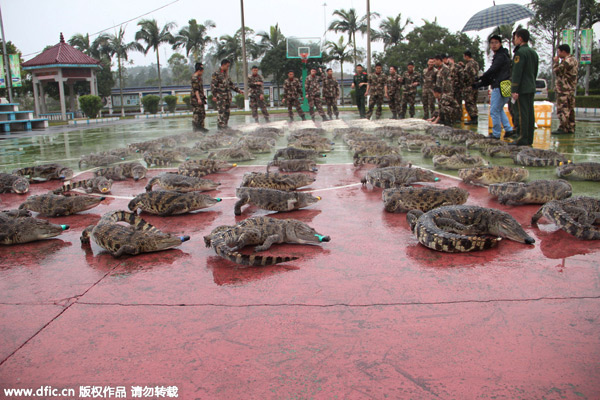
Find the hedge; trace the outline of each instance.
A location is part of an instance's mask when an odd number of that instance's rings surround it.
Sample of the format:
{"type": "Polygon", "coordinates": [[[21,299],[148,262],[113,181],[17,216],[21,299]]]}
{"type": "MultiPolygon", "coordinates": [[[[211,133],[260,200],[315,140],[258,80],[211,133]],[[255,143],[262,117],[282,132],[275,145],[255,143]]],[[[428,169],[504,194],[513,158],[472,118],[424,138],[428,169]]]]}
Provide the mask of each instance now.
{"type": "Polygon", "coordinates": [[[189,95],[187,95],[183,97],[183,101],[186,105],[188,109],[191,109],[191,96],[189,95]]]}
{"type": "Polygon", "coordinates": [[[244,109],[245,105],[244,104],[244,95],[242,94],[236,94],[234,98],[234,102],[238,109],[244,109]]]}
{"type": "Polygon", "coordinates": [[[152,114],[156,114],[158,112],[158,108],[160,100],[159,96],[153,95],[148,95],[143,97],[142,98],[142,103],[146,111],[152,114]]]}
{"type": "Polygon", "coordinates": [[[171,112],[175,112],[177,104],[177,96],[169,95],[165,96],[164,95],[163,99],[167,105],[168,111],[171,112]]]}
{"type": "Polygon", "coordinates": [[[576,98],[575,103],[577,108],[600,108],[600,95],[595,95],[593,96],[576,96],[576,98]]]}
{"type": "Polygon", "coordinates": [[[99,96],[91,95],[84,95],[79,97],[79,101],[80,107],[83,113],[89,118],[96,118],[99,112],[103,107],[102,101],[99,96]]]}

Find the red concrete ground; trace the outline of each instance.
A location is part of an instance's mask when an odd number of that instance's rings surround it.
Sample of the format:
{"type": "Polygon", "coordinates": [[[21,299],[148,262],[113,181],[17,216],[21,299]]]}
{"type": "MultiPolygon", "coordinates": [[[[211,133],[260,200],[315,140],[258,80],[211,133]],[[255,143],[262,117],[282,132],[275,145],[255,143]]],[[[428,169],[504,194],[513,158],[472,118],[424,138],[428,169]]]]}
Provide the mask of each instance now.
{"type": "MultiPolygon", "coordinates": [[[[528,223],[537,206],[504,207],[489,198],[486,189],[469,186],[444,176],[436,187],[459,185],[472,191],[468,203],[509,210],[536,240],[535,247],[504,240],[497,249],[461,255],[438,253],[419,245],[408,229],[404,214],[387,214],[383,209],[380,189],[366,189],[356,184],[367,169],[356,170],[350,165],[322,165],[313,189],[324,199],[309,209],[273,216],[303,220],[333,240],[321,245],[275,245],[268,254],[300,256],[296,262],[270,267],[241,269],[205,248],[201,237],[215,227],[267,212],[245,207],[242,217],[233,217],[234,191],[243,173],[259,167],[242,167],[208,177],[223,183],[222,189],[211,194],[226,199],[214,207],[194,214],[165,218],[142,214],[148,221],[165,231],[191,235],[191,240],[170,251],[116,259],[93,244],[91,251],[78,243],[81,231],[109,210],[126,207],[129,197],[143,191],[144,182],[116,182],[113,187],[115,198],[80,215],[50,219],[72,227],[56,239],[0,248],[0,388],[52,386],[78,388],[83,385],[118,386],[178,386],[180,399],[394,398],[423,399],[600,399],[600,243],[579,241],[544,221],[537,229],[528,223]]],[[[18,207],[23,196],[2,194],[2,209],[18,207]]],[[[32,184],[33,195],[55,187],[57,183],[32,184]]]]}

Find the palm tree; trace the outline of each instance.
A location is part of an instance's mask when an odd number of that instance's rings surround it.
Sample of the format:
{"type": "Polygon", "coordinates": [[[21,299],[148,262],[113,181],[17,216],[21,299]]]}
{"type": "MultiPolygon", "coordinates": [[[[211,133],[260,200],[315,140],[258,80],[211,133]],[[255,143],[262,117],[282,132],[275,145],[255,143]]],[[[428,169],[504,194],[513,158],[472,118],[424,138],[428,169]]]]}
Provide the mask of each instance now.
{"type": "Polygon", "coordinates": [[[128,53],[131,51],[137,51],[144,52],[144,48],[139,43],[135,42],[125,43],[124,39],[125,29],[121,26],[118,33],[110,35],[106,35],[106,49],[110,57],[117,56],[118,74],[120,94],[121,104],[121,115],[125,117],[124,109],[123,90],[122,67],[122,61],[128,61],[128,53]]]}
{"type": "Polygon", "coordinates": [[[99,60],[104,56],[108,56],[106,49],[107,35],[103,34],[99,36],[92,42],[90,42],[89,34],[84,35],[79,33],[72,36],[68,41],[69,44],[87,55],[99,60]]]}
{"type": "MultiPolygon", "coordinates": [[[[224,35],[220,37],[216,47],[214,58],[218,61],[226,58],[230,60],[236,72],[236,84],[239,84],[239,70],[238,65],[242,57],[241,32],[241,27],[233,36],[229,35],[224,35]]],[[[248,37],[255,32],[251,28],[245,27],[246,35],[246,45],[251,58],[257,58],[259,52],[254,41],[248,37]]]]}
{"type": "Polygon", "coordinates": [[[400,12],[396,17],[388,17],[379,24],[380,31],[375,33],[374,40],[382,40],[384,44],[384,50],[400,42],[404,39],[404,31],[408,25],[413,23],[411,19],[409,18],[406,19],[404,24],[402,26],[401,19],[402,19],[400,12]]]}
{"type": "Polygon", "coordinates": [[[140,26],[140,30],[135,34],[135,40],[145,42],[146,46],[143,51],[146,55],[151,48],[156,52],[157,62],[158,82],[159,90],[159,96],[161,99],[161,112],[165,111],[162,104],[162,87],[160,69],[159,46],[164,43],[174,44],[174,37],[169,31],[177,25],[173,22],[169,22],[164,25],[161,30],[158,26],[156,19],[144,19],[139,21],[137,25],[140,26]]]}
{"type": "Polygon", "coordinates": [[[201,62],[203,58],[206,47],[213,39],[206,34],[208,30],[217,26],[212,20],[207,20],[202,24],[198,24],[195,19],[191,19],[188,21],[189,25],[182,28],[176,36],[174,37],[173,48],[175,50],[181,47],[185,47],[187,57],[192,53],[192,59],[196,62],[201,62]]]}
{"type": "MultiPolygon", "coordinates": [[[[366,15],[360,18],[358,17],[354,8],[352,8],[347,11],[344,9],[334,11],[333,15],[338,17],[341,19],[332,21],[328,30],[337,33],[341,32],[343,33],[347,33],[349,37],[349,42],[352,43],[354,63],[356,67],[357,60],[356,32],[366,33],[367,30],[366,15]]],[[[379,13],[371,13],[371,17],[378,17],[379,13]]]]}
{"type": "Polygon", "coordinates": [[[257,36],[260,40],[259,45],[263,50],[263,53],[276,47],[285,40],[285,36],[282,33],[277,23],[275,26],[270,26],[269,32],[262,31],[257,34],[257,36]]]}
{"type": "Polygon", "coordinates": [[[343,81],[344,77],[343,70],[343,64],[351,59],[351,55],[348,49],[350,46],[350,42],[344,43],[344,37],[340,37],[338,42],[326,41],[325,48],[329,50],[329,53],[332,58],[340,63],[341,71],[341,83],[340,87],[341,95],[341,103],[343,106],[344,102],[343,81]]]}

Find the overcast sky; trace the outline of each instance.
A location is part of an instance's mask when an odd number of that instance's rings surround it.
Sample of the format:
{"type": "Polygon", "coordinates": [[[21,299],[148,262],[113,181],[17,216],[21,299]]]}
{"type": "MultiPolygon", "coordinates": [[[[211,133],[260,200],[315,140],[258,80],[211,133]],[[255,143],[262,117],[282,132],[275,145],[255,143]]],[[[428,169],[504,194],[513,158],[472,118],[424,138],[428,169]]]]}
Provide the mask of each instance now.
{"type": "MultiPolygon", "coordinates": [[[[241,25],[239,0],[91,0],[32,0],[25,2],[14,0],[0,0],[6,39],[13,42],[22,52],[26,61],[33,58],[33,53],[41,51],[45,46],[58,43],[60,31],[68,39],[76,33],[95,33],[132,19],[126,26],[126,40],[133,40],[139,16],[161,7],[166,6],[143,17],[156,19],[160,25],[173,21],[180,27],[187,25],[189,19],[194,18],[200,23],[208,19],[216,22],[216,27],[208,32],[212,36],[220,36],[224,34],[233,34],[241,25]]],[[[246,25],[256,31],[267,31],[270,26],[278,23],[285,36],[322,36],[325,24],[329,25],[333,18],[333,10],[355,8],[360,16],[366,14],[366,0],[244,0],[246,25]]],[[[416,26],[422,25],[422,18],[431,21],[437,18],[438,23],[453,32],[460,31],[471,15],[494,4],[491,0],[463,0],[459,1],[437,0],[404,1],[392,0],[371,0],[371,11],[380,13],[381,17],[394,16],[401,12],[403,19],[410,17],[416,26]]],[[[148,65],[156,61],[156,55],[151,50],[146,56],[141,53],[130,53],[135,65],[148,65]]],[[[168,45],[160,49],[161,65],[164,61],[165,50],[168,58],[173,52],[168,45]]],[[[528,0],[498,0],[497,4],[510,3],[527,4],[528,0]]],[[[484,39],[491,30],[467,33],[473,37],[480,35],[484,39]]],[[[366,47],[366,38],[357,35],[358,47],[366,47]]],[[[373,51],[381,51],[384,47],[376,42],[372,47],[373,51]]],[[[326,35],[328,40],[335,39],[337,35],[330,32],[326,35]]],[[[380,19],[374,21],[374,27],[378,27],[380,19]]],[[[114,33],[117,28],[112,28],[107,32],[114,33]]]]}

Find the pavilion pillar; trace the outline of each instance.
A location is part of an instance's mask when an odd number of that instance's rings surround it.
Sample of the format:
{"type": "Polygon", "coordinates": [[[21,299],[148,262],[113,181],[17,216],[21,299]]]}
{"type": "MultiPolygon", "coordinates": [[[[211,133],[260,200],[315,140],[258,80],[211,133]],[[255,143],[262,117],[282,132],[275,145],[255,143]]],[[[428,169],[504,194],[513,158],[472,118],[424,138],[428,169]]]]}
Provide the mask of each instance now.
{"type": "Polygon", "coordinates": [[[67,85],[69,89],[69,111],[74,113],[76,111],[75,98],[74,99],[75,92],[74,87],[74,83],[68,83],[67,85]]]}
{"type": "Polygon", "coordinates": [[[59,72],[57,80],[59,88],[60,99],[61,111],[61,117],[63,121],[66,121],[66,112],[65,97],[64,82],[61,69],[59,69],[59,72]]]}
{"type": "Polygon", "coordinates": [[[96,97],[98,92],[97,85],[97,81],[96,74],[94,69],[91,69],[91,70],[90,91],[91,95],[96,95],[96,97]]]}
{"type": "Polygon", "coordinates": [[[35,116],[39,118],[40,112],[40,101],[39,97],[38,86],[39,82],[36,76],[34,74],[33,79],[33,84],[34,100],[34,104],[35,116]]]}
{"type": "Polygon", "coordinates": [[[40,108],[42,113],[46,114],[47,112],[47,108],[45,96],[44,84],[43,81],[39,81],[40,91],[40,108]]]}

